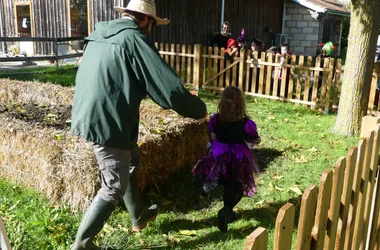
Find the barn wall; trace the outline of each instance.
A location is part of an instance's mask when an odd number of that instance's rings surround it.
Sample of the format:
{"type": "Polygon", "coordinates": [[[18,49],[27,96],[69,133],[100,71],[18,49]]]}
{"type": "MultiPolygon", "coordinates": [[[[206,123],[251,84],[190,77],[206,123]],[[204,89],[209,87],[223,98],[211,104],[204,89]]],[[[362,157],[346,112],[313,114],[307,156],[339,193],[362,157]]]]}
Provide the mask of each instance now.
{"type": "MultiPolygon", "coordinates": [[[[193,44],[198,43],[207,45],[212,35],[216,32],[220,32],[221,14],[220,15],[222,0],[156,0],[157,10],[158,17],[168,17],[172,22],[167,26],[157,26],[152,32],[150,36],[154,41],[160,42],[182,44],[193,44]]],[[[276,33],[281,33],[283,4],[283,0],[225,0],[225,20],[230,22],[232,26],[231,32],[233,37],[237,38],[243,26],[249,39],[258,38],[264,41],[266,47],[271,47],[276,33]]],[[[34,27],[34,37],[65,37],[70,36],[70,22],[68,16],[68,0],[30,0],[33,9],[34,27]]],[[[126,6],[129,0],[88,0],[88,9],[90,14],[89,21],[89,31],[93,31],[96,22],[115,19],[121,16],[113,10],[113,6],[126,6]]],[[[14,2],[29,2],[25,0],[2,0],[2,5],[4,21],[4,36],[16,36],[15,31],[14,2]]],[[[51,44],[47,43],[43,44],[41,43],[36,46],[36,54],[48,54],[52,51],[51,44]]]]}

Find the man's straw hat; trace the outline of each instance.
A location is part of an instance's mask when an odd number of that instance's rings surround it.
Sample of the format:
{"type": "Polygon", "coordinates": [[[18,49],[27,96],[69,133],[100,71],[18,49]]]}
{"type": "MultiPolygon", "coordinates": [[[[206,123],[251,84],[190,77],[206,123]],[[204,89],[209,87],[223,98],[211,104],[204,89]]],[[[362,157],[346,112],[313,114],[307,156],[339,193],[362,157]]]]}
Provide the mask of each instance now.
{"type": "Polygon", "coordinates": [[[148,15],[149,16],[155,20],[157,25],[165,25],[169,24],[170,20],[166,18],[160,18],[156,16],[156,7],[155,0],[131,0],[127,6],[128,7],[121,7],[117,6],[113,8],[121,14],[130,11],[132,11],[148,15]]]}

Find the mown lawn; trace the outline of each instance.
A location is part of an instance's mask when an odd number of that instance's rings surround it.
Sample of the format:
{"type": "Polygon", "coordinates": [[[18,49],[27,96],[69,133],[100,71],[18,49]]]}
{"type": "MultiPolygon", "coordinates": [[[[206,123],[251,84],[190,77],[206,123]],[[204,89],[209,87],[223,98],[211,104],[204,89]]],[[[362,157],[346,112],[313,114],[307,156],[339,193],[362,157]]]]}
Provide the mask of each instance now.
{"type": "MultiPolygon", "coordinates": [[[[253,151],[264,173],[255,176],[259,192],[252,198],[244,197],[235,209],[243,214],[243,219],[230,225],[228,233],[223,234],[216,228],[217,212],[223,205],[220,195],[223,189],[216,190],[209,199],[199,199],[191,173],[191,166],[184,166],[183,170],[169,180],[166,184],[148,192],[149,197],[157,200],[161,205],[161,213],[153,223],[141,233],[137,234],[130,231],[131,222],[126,211],[121,207],[115,211],[99,236],[98,241],[118,249],[243,249],[246,237],[259,226],[267,228],[269,232],[269,242],[273,242],[275,220],[279,208],[288,201],[295,204],[298,212],[301,192],[312,184],[318,184],[321,174],[325,169],[332,168],[336,160],[341,156],[345,156],[349,148],[357,144],[358,138],[340,136],[330,133],[335,121],[335,116],[314,113],[301,106],[255,98],[247,97],[247,106],[252,119],[256,121],[263,142],[253,151]]],[[[5,180],[0,180],[0,214],[3,218],[14,249],[68,249],[72,243],[82,214],[70,213],[67,209],[50,204],[37,193],[5,180]]],[[[215,112],[218,100],[217,96],[200,92],[200,96],[207,104],[210,113],[215,112]]],[[[274,246],[270,243],[269,250],[274,246]]]]}

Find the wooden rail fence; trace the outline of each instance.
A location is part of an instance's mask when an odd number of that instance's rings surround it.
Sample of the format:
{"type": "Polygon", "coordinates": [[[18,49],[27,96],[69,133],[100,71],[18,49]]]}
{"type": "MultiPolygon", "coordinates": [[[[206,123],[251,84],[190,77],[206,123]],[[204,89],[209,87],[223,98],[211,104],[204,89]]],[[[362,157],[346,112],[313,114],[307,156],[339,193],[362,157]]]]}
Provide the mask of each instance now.
{"type": "MultiPolygon", "coordinates": [[[[380,250],[380,194],[379,165],[380,125],[378,125],[375,131],[371,131],[368,137],[360,139],[358,146],[350,149],[346,157],[339,158],[335,165],[334,169],[328,169],[322,173],[319,189],[315,184],[304,191],[301,202],[296,241],[292,243],[292,237],[295,218],[295,206],[290,203],[285,204],[279,211],[276,219],[274,243],[274,250],[288,250],[292,249],[303,250],[327,249],[344,250],[380,250]]],[[[249,235],[246,241],[245,250],[268,250],[268,234],[265,228],[259,227],[249,235]]]]}
{"type": "MultiPolygon", "coordinates": [[[[259,56],[256,51],[252,56],[251,51],[242,50],[239,57],[235,57],[231,61],[224,58],[225,50],[197,45],[192,46],[156,43],[162,57],[181,78],[186,83],[191,83],[196,90],[202,88],[209,91],[216,92],[223,90],[226,86],[235,85],[242,89],[248,95],[295,103],[297,105],[307,106],[312,109],[328,113],[337,111],[343,70],[341,59],[328,58],[324,59],[294,55],[285,59],[285,63],[281,64],[281,55],[267,56],[263,51],[259,56]]],[[[375,63],[368,107],[369,114],[380,109],[380,101],[379,94],[376,88],[380,75],[380,63],[375,63]]]]}
{"type": "Polygon", "coordinates": [[[71,46],[72,41],[83,41],[85,37],[81,36],[79,37],[52,38],[32,37],[0,37],[0,42],[11,42],[15,43],[22,42],[31,42],[35,43],[48,42],[53,43],[51,55],[40,55],[30,56],[0,57],[0,62],[28,62],[50,60],[55,61],[57,71],[59,67],[59,61],[65,59],[73,58],[82,57],[83,53],[75,50],[75,53],[65,54],[59,55],[59,46],[64,45],[71,46]]]}

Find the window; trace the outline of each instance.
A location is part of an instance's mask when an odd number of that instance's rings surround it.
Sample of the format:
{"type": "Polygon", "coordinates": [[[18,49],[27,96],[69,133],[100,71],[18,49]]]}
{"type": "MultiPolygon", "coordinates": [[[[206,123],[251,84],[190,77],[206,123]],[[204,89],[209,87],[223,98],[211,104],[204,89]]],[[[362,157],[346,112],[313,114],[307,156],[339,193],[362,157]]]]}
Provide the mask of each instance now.
{"type": "Polygon", "coordinates": [[[88,36],[88,21],[87,4],[87,0],[70,0],[70,10],[71,32],[71,36],[88,36]]]}

